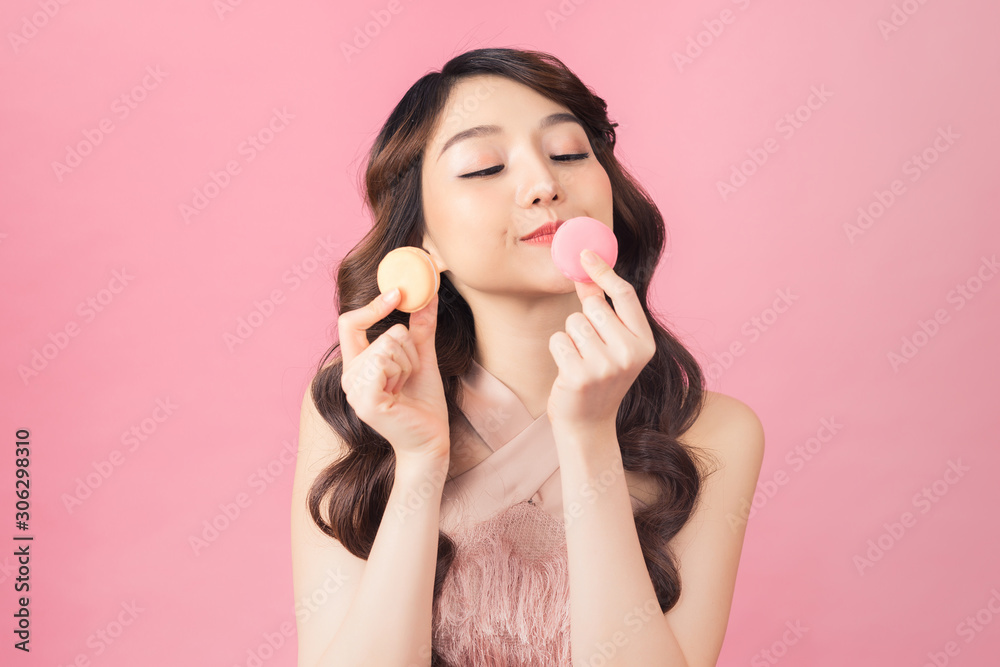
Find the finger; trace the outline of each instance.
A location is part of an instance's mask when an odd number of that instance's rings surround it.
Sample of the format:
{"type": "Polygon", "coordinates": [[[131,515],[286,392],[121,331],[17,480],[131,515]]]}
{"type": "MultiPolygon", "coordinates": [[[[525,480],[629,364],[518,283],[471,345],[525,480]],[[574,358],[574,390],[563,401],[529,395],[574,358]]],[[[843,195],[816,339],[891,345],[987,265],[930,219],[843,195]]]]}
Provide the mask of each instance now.
{"type": "Polygon", "coordinates": [[[606,353],[602,349],[607,344],[596,330],[586,315],[582,313],[576,312],[568,316],[566,322],[566,331],[572,340],[581,357],[585,359],[606,353]]]}
{"type": "Polygon", "coordinates": [[[367,329],[391,313],[400,299],[398,287],[387,295],[380,295],[363,307],[341,314],[338,320],[338,332],[343,360],[345,365],[356,357],[367,348],[369,344],[366,335],[367,329]],[[384,296],[389,296],[389,301],[385,300],[384,296]]]}
{"type": "Polygon", "coordinates": [[[402,369],[391,353],[384,350],[371,350],[371,362],[375,369],[376,380],[375,385],[383,394],[393,394],[392,388],[397,384],[397,377],[402,373],[402,369]]]}
{"type": "Polygon", "coordinates": [[[412,364],[400,341],[392,335],[383,335],[376,342],[390,361],[394,363],[398,369],[398,373],[387,373],[387,381],[383,390],[389,393],[394,393],[404,384],[411,371],[412,364]]]}
{"type": "Polygon", "coordinates": [[[549,350],[560,369],[567,368],[574,362],[579,362],[581,359],[579,352],[570,336],[566,332],[558,331],[553,334],[549,340],[549,350]]]}
{"type": "Polygon", "coordinates": [[[615,312],[627,329],[637,336],[649,326],[638,297],[630,283],[616,274],[613,269],[598,255],[589,250],[584,250],[581,254],[581,263],[591,278],[613,300],[615,312]],[[586,260],[591,255],[594,259],[593,264],[586,260]]]}
{"type": "Polygon", "coordinates": [[[610,343],[608,336],[612,331],[615,323],[627,329],[613,309],[607,302],[604,290],[594,282],[575,282],[578,297],[581,303],[582,311],[590,320],[594,327],[605,341],[610,343]]]}
{"type": "Polygon", "coordinates": [[[386,379],[383,390],[387,394],[396,394],[398,390],[405,382],[406,373],[401,365],[394,358],[388,360],[384,367],[384,373],[386,379]]]}
{"type": "Polygon", "coordinates": [[[586,317],[608,349],[608,354],[622,362],[627,362],[626,353],[634,345],[635,337],[620,319],[615,311],[607,302],[602,292],[602,296],[591,296],[584,300],[582,307],[582,312],[586,317]]]}
{"type": "Polygon", "coordinates": [[[412,338],[412,333],[402,324],[400,323],[390,328],[386,333],[394,338],[399,344],[408,364],[407,372],[412,374],[418,372],[420,368],[420,362],[419,355],[412,338]]]}
{"type": "Polygon", "coordinates": [[[435,342],[439,298],[439,294],[435,294],[429,303],[422,309],[410,314],[409,323],[409,330],[415,346],[420,358],[429,360],[436,365],[437,361],[435,342]]]}
{"type": "Polygon", "coordinates": [[[605,294],[604,290],[600,286],[593,282],[588,282],[574,281],[577,294],[582,305],[589,296],[599,295],[604,299],[605,294]]]}
{"type": "Polygon", "coordinates": [[[383,394],[388,377],[386,368],[394,364],[390,355],[383,350],[381,345],[369,347],[353,361],[342,381],[345,393],[354,400],[360,400],[371,401],[372,394],[383,394]]]}

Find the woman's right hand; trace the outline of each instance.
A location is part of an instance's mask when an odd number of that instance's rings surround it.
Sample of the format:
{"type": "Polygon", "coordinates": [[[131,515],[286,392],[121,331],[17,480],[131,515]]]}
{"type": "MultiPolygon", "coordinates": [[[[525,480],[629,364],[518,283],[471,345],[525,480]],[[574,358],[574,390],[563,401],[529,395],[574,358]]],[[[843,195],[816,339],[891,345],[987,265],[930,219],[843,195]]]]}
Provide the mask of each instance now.
{"type": "Polygon", "coordinates": [[[339,315],[338,326],[342,359],[342,387],[349,403],[361,419],[386,439],[395,450],[397,466],[404,460],[447,467],[450,453],[450,435],[448,413],[435,347],[438,294],[422,309],[410,314],[409,328],[398,322],[369,344],[366,335],[366,330],[392,312],[400,297],[397,288],[388,302],[381,295],[365,306],[339,315]]]}

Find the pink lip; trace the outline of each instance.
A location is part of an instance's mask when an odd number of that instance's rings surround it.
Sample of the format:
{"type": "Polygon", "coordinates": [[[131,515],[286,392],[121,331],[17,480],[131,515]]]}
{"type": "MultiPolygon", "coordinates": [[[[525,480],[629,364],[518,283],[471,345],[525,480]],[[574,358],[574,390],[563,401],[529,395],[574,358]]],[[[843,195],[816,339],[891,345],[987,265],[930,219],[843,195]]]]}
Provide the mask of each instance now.
{"type": "Polygon", "coordinates": [[[528,235],[521,237],[522,241],[540,241],[550,242],[552,236],[558,228],[563,224],[564,220],[556,220],[554,221],[546,222],[528,235]]]}
{"type": "Polygon", "coordinates": [[[541,234],[543,235],[534,236],[530,238],[522,239],[522,242],[529,244],[544,245],[550,245],[555,234],[541,234]]]}

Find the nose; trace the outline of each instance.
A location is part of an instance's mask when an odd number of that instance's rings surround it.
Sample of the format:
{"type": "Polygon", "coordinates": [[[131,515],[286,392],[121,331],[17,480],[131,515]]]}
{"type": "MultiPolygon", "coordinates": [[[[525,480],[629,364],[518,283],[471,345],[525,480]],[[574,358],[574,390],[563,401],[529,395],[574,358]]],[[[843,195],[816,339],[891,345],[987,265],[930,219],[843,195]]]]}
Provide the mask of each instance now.
{"type": "Polygon", "coordinates": [[[517,201],[520,206],[527,208],[539,203],[543,205],[565,198],[561,185],[549,166],[544,162],[544,158],[534,157],[524,166],[525,172],[521,182],[518,187],[517,201]]]}

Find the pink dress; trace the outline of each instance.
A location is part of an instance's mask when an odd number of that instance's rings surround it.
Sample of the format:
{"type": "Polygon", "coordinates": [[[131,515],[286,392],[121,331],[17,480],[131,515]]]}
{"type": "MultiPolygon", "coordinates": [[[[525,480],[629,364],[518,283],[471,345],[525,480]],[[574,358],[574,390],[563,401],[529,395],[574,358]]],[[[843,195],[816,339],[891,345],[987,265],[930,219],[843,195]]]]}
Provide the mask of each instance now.
{"type": "MultiPolygon", "coordinates": [[[[452,456],[467,456],[469,461],[484,460],[445,482],[441,508],[441,529],[457,542],[457,553],[433,611],[434,648],[454,666],[497,667],[571,667],[568,563],[558,457],[550,423],[545,413],[534,420],[512,390],[474,361],[471,372],[462,379],[465,393],[461,407],[467,422],[452,443],[452,456]]],[[[633,512],[646,504],[632,495],[633,512]]]]}

